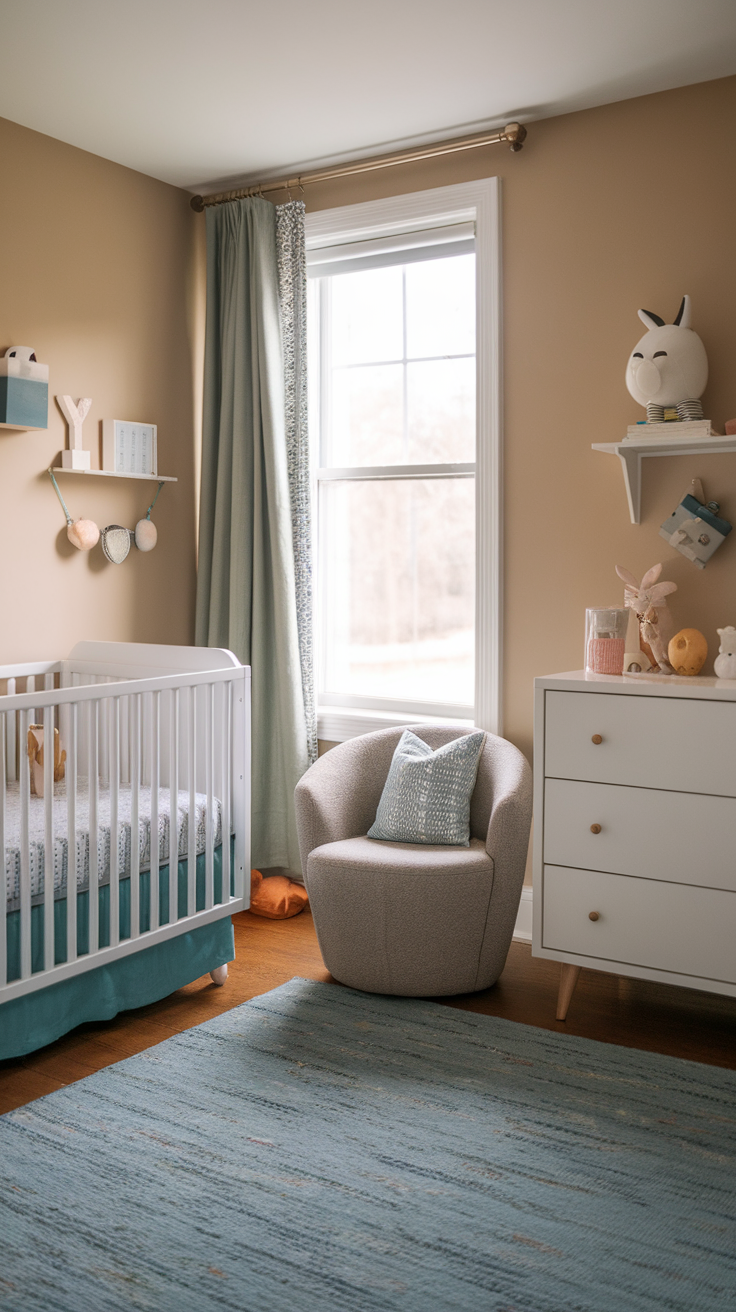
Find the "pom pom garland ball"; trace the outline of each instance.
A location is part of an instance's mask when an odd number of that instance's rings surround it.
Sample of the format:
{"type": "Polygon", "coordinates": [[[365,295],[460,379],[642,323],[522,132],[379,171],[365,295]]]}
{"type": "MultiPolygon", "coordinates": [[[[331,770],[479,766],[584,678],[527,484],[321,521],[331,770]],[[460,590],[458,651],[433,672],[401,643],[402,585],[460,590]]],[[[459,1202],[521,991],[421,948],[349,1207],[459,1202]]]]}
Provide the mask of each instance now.
{"type": "Polygon", "coordinates": [[[135,529],[135,542],[138,549],[143,552],[147,552],[151,550],[156,546],[157,540],[157,530],[155,524],[146,517],[137,522],[135,529]]]}
{"type": "Polygon", "coordinates": [[[67,531],[67,536],[72,545],[81,550],[89,550],[95,546],[99,540],[100,536],[99,528],[93,521],[86,519],[79,519],[68,524],[67,531]]]}

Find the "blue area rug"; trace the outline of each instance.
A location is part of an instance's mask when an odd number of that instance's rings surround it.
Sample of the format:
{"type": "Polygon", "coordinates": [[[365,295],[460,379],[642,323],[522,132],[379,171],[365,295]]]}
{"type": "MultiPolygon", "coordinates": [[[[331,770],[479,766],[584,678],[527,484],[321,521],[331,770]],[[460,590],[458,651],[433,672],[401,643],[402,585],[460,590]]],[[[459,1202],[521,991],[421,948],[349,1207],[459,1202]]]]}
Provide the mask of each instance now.
{"type": "Polygon", "coordinates": [[[0,1304],[5,1312],[98,1312],[145,1308],[151,1312],[446,1312],[715,1312],[736,1308],[736,1073],[570,1037],[430,1003],[365,995],[329,984],[296,981],[0,1119],[0,1304]]]}

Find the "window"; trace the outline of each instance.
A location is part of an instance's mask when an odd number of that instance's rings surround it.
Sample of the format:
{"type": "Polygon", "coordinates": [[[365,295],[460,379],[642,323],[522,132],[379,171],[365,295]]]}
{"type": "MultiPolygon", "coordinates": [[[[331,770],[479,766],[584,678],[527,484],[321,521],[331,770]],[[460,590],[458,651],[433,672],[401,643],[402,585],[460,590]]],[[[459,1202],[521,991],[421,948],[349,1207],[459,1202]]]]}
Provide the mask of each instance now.
{"type": "Polygon", "coordinates": [[[310,408],[316,487],[316,625],[320,737],[344,738],[380,723],[405,722],[408,717],[453,717],[497,727],[497,548],[490,563],[482,555],[497,537],[498,518],[489,495],[496,488],[493,433],[494,389],[495,336],[488,349],[489,306],[494,305],[495,243],[495,184],[489,181],[308,216],[310,408]],[[477,324],[489,355],[479,369],[476,357],[477,324]],[[477,487],[476,465],[485,485],[477,487]]]}

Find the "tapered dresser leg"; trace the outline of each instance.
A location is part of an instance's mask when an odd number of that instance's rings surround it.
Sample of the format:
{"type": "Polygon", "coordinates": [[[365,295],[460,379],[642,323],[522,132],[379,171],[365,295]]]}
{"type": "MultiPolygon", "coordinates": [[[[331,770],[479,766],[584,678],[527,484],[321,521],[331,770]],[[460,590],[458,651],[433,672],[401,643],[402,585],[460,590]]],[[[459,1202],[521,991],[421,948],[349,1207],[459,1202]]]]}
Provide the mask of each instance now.
{"type": "Polygon", "coordinates": [[[556,1019],[562,1021],[566,1019],[567,1011],[581,970],[581,966],[562,962],[561,969],[556,1019]]]}
{"type": "Polygon", "coordinates": [[[228,968],[227,963],[216,968],[210,972],[211,979],[215,985],[220,986],[224,985],[228,975],[228,968]]]}

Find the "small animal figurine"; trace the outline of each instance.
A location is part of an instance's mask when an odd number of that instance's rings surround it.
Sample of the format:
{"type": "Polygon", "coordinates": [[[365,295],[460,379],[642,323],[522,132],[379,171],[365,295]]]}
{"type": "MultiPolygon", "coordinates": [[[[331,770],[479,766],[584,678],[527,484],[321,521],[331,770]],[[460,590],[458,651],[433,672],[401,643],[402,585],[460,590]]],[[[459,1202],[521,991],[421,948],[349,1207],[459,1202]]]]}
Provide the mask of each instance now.
{"type": "Polygon", "coordinates": [[[663,566],[660,562],[648,570],[639,583],[631,572],[620,566],[616,566],[616,573],[625,584],[624,603],[634,611],[639,621],[641,647],[650,660],[650,672],[669,674],[673,672],[668,660],[668,645],[674,626],[665,597],[678,589],[674,582],[657,582],[663,566]]]}
{"type": "Polygon", "coordinates": [[[720,640],[719,654],[716,658],[714,665],[715,674],[718,678],[727,679],[736,679],[736,628],[730,626],[717,630],[720,640]]]}
{"type": "MultiPolygon", "coordinates": [[[[32,795],[44,797],[44,725],[32,724],[28,731],[27,747],[30,764],[30,790],[32,795]]],[[[59,733],[58,729],[54,728],[54,761],[53,780],[55,784],[64,778],[65,771],[66,751],[62,751],[59,733]]]]}
{"type": "Polygon", "coordinates": [[[668,647],[668,657],[676,675],[683,676],[697,676],[705,663],[708,653],[708,646],[707,641],[702,633],[696,629],[687,628],[679,631],[670,641],[668,647]]]}
{"type": "Polygon", "coordinates": [[[691,328],[691,305],[689,296],[685,294],[674,323],[669,325],[657,314],[641,309],[637,313],[649,330],[635,346],[627,364],[626,385],[633,398],[646,409],[648,422],[661,422],[667,420],[698,420],[704,417],[700,398],[706,387],[708,376],[708,363],[704,346],[700,338],[691,328]]]}

